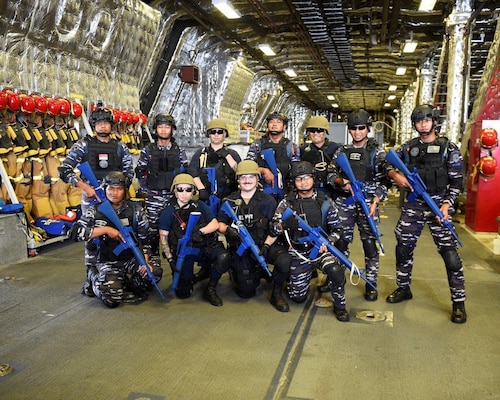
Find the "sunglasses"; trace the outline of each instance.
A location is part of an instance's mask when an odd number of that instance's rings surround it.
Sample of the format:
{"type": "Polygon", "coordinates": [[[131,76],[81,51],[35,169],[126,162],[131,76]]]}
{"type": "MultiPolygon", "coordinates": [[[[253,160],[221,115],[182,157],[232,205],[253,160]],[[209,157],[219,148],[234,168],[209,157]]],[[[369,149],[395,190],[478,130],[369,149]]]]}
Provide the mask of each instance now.
{"type": "Polygon", "coordinates": [[[209,131],[208,129],[208,134],[211,135],[222,135],[226,132],[225,131],[224,129],[210,129],[209,131]]]}
{"type": "Polygon", "coordinates": [[[360,130],[364,130],[368,127],[365,125],[360,125],[358,126],[349,126],[349,130],[355,130],[353,131],[357,130],[362,131],[360,130]]]}
{"type": "Polygon", "coordinates": [[[176,191],[179,192],[187,192],[189,193],[193,191],[193,187],[181,188],[183,187],[176,187],[176,191]]]}
{"type": "Polygon", "coordinates": [[[326,133],[326,130],[321,128],[310,128],[306,130],[308,131],[306,132],[311,133],[320,133],[318,134],[326,133]]]}

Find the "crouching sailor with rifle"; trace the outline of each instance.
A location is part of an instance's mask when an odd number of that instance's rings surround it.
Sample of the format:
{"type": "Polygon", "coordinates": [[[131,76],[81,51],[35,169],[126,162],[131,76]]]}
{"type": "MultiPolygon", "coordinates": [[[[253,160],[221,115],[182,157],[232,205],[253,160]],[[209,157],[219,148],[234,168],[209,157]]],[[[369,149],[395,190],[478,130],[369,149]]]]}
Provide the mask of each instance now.
{"type": "Polygon", "coordinates": [[[178,298],[183,299],[190,297],[193,290],[194,264],[204,258],[209,259],[211,264],[209,281],[203,296],[212,306],[222,306],[223,302],[216,292],[216,286],[223,272],[228,271],[231,260],[230,254],[218,240],[217,233],[219,225],[215,215],[206,203],[200,200],[192,200],[196,190],[194,179],[191,175],[182,173],[176,176],[173,181],[171,189],[175,196],[170,205],[161,212],[158,225],[160,237],[160,245],[164,255],[169,261],[173,273],[172,288],[178,298]]]}
{"type": "Polygon", "coordinates": [[[255,296],[262,277],[273,281],[273,288],[270,302],[279,312],[289,312],[289,307],[282,295],[282,287],[288,277],[289,267],[291,260],[286,247],[277,244],[271,245],[263,243],[268,235],[268,225],[274,214],[277,204],[273,196],[267,194],[258,188],[260,175],[258,163],[251,160],[245,160],[238,163],[236,175],[240,189],[227,196],[218,215],[219,225],[219,231],[225,235],[232,257],[232,266],[230,273],[236,288],[236,293],[243,298],[249,298],[255,296]],[[268,270],[267,261],[274,265],[274,269],[272,273],[268,270]]]}
{"type": "Polygon", "coordinates": [[[149,226],[145,211],[140,203],[126,200],[126,192],[130,184],[129,180],[122,172],[112,171],[103,180],[104,193],[107,199],[103,203],[90,206],[85,215],[76,222],[71,232],[73,239],[87,241],[98,238],[99,242],[99,253],[97,265],[89,268],[84,293],[90,297],[98,297],[107,307],[114,308],[123,303],[139,302],[147,299],[149,290],[161,279],[163,269],[158,265],[152,265],[150,261],[150,251],[151,247],[148,238],[149,226]],[[137,235],[140,247],[142,246],[141,257],[136,257],[132,248],[135,244],[128,243],[121,230],[124,226],[131,229],[137,235]],[[117,215],[107,215],[113,210],[117,215]],[[151,281],[150,276],[156,281],[151,281]]]}
{"type": "MultiPolygon", "coordinates": [[[[320,227],[328,232],[328,242],[333,244],[342,237],[343,230],[335,203],[325,194],[314,189],[314,180],[315,168],[310,162],[301,161],[292,165],[291,175],[295,185],[295,191],[289,194],[279,203],[269,228],[271,235],[277,237],[281,240],[284,236],[290,247],[291,260],[288,289],[288,295],[295,302],[300,303],[306,300],[310,287],[310,283],[314,268],[317,268],[325,274],[329,280],[331,293],[333,300],[333,311],[337,319],[342,322],[349,321],[349,314],[346,309],[345,290],[345,266],[339,262],[328,250],[327,246],[322,245],[318,252],[314,251],[314,243],[300,239],[309,235],[304,230],[300,229],[298,219],[290,217],[286,218],[283,214],[290,209],[298,215],[312,227],[320,227]],[[319,253],[314,257],[310,257],[310,253],[319,253]]],[[[265,243],[269,243],[268,237],[265,243]]]]}

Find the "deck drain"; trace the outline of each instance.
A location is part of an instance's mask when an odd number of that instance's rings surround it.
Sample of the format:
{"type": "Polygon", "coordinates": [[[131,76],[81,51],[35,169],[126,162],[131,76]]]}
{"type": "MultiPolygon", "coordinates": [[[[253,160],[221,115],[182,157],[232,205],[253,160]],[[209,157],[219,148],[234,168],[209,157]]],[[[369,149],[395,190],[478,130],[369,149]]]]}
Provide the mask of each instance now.
{"type": "Polygon", "coordinates": [[[362,311],[358,311],[356,314],[356,318],[360,319],[364,321],[373,322],[385,321],[386,317],[384,313],[379,311],[364,310],[362,311]]]}
{"type": "Polygon", "coordinates": [[[9,374],[13,371],[13,368],[8,364],[0,364],[0,377],[2,377],[9,374]]]}

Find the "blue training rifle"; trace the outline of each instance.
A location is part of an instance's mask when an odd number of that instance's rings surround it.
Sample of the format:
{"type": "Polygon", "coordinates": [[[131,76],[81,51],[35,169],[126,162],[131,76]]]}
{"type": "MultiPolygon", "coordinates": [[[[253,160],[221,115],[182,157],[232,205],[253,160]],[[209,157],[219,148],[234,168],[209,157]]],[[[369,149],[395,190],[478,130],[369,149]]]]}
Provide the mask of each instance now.
{"type": "Polygon", "coordinates": [[[262,157],[267,164],[272,173],[274,177],[273,185],[263,181],[263,191],[268,194],[277,196],[282,198],[284,194],[283,187],[283,183],[280,177],[280,172],[277,166],[275,157],[275,153],[273,149],[269,148],[261,151],[262,157]]]}
{"type": "Polygon", "coordinates": [[[97,208],[109,219],[124,238],[124,242],[122,242],[113,249],[113,254],[118,255],[123,251],[127,249],[131,250],[139,265],[144,265],[149,279],[152,283],[164,301],[165,297],[156,282],[156,278],[151,270],[150,270],[143,253],[138,246],[138,241],[132,227],[125,227],[116,213],[116,212],[109,201],[105,199],[97,208]]]}
{"type": "Polygon", "coordinates": [[[385,253],[376,224],[373,217],[370,216],[370,212],[365,194],[365,187],[364,182],[357,181],[351,166],[345,153],[340,153],[336,160],[337,163],[342,170],[346,175],[350,182],[351,187],[354,194],[346,199],[346,204],[349,205],[356,201],[361,206],[362,210],[366,217],[370,228],[378,243],[382,254],[386,254],[385,253]]]}
{"type": "Polygon", "coordinates": [[[219,211],[220,199],[217,195],[217,189],[216,168],[212,167],[208,167],[203,169],[207,173],[208,181],[210,182],[211,190],[210,188],[209,206],[215,215],[219,211]]]}
{"type": "Polygon", "coordinates": [[[148,277],[160,295],[163,300],[166,300],[161,290],[157,284],[156,279],[152,271],[150,270],[143,253],[138,246],[138,242],[132,227],[125,227],[117,215],[115,211],[106,197],[104,190],[100,185],[93,171],[88,162],[85,162],[78,166],[78,168],[82,174],[94,188],[98,196],[101,200],[101,203],[98,207],[101,212],[111,221],[124,237],[125,241],[117,246],[113,251],[115,255],[119,255],[124,249],[131,249],[134,256],[139,263],[139,265],[145,265],[148,277]]]}
{"type": "Polygon", "coordinates": [[[239,235],[242,241],[236,252],[240,257],[244,252],[245,250],[250,249],[250,250],[255,258],[268,275],[272,277],[272,274],[268,268],[267,263],[264,257],[258,253],[261,252],[251,236],[246,227],[239,219],[233,210],[229,202],[225,201],[220,209],[233,220],[237,227],[239,235]]]}
{"type": "MultiPolygon", "coordinates": [[[[104,190],[97,179],[88,161],[86,161],[77,167],[83,176],[88,180],[90,184],[94,189],[101,202],[107,199],[104,190]]],[[[97,200],[96,198],[96,202],[98,202],[97,200]]]]}
{"type": "Polygon", "coordinates": [[[308,242],[314,244],[309,254],[309,257],[316,258],[322,245],[325,245],[328,251],[350,270],[352,274],[358,275],[362,279],[371,287],[375,290],[377,290],[376,286],[367,280],[365,276],[361,273],[356,265],[340,250],[330,243],[327,233],[320,227],[313,228],[303,219],[299,215],[295,214],[291,208],[287,207],[282,215],[282,220],[284,221],[292,216],[295,217],[299,224],[299,228],[308,234],[307,235],[298,239],[299,243],[308,242]]]}
{"type": "Polygon", "coordinates": [[[464,247],[455,230],[454,224],[447,220],[443,220],[444,216],[437,204],[428,193],[426,186],[416,170],[412,173],[404,163],[395,151],[391,149],[386,156],[386,160],[405,175],[413,190],[413,191],[408,194],[408,202],[413,203],[417,197],[421,197],[429,207],[434,214],[438,217],[442,224],[452,235],[460,246],[464,247]]]}
{"type": "Polygon", "coordinates": [[[191,212],[188,220],[184,235],[179,240],[177,244],[176,255],[176,260],[175,269],[172,281],[171,292],[174,292],[178,285],[185,258],[191,255],[197,256],[200,252],[200,248],[193,247],[191,241],[191,236],[194,229],[198,221],[201,216],[201,212],[191,212]]]}

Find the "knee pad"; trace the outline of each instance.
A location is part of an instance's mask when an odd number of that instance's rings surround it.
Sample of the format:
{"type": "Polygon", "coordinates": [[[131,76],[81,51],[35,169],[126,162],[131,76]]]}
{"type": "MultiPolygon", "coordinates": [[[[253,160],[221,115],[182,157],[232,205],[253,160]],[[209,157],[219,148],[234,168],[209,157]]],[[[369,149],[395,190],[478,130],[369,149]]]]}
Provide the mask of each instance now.
{"type": "Polygon", "coordinates": [[[349,242],[343,238],[339,238],[335,243],[335,247],[344,253],[345,253],[349,250],[348,249],[349,242]]]}
{"type": "Polygon", "coordinates": [[[370,238],[369,238],[362,241],[364,251],[365,255],[368,259],[372,259],[376,258],[378,254],[378,250],[374,239],[370,238]]]}
{"type": "Polygon", "coordinates": [[[274,266],[276,271],[281,274],[285,274],[288,275],[290,268],[291,261],[291,257],[289,253],[285,250],[281,250],[276,253],[275,259],[272,262],[274,266]]]}
{"type": "Polygon", "coordinates": [[[181,277],[178,284],[177,288],[175,289],[175,293],[178,298],[183,299],[190,297],[192,293],[193,289],[193,284],[192,280],[186,279],[181,277]]]}
{"type": "Polygon", "coordinates": [[[336,286],[340,286],[344,285],[346,281],[345,274],[345,267],[342,266],[331,257],[328,257],[323,260],[321,265],[321,269],[328,277],[331,282],[336,286]]]}
{"type": "Polygon", "coordinates": [[[396,262],[399,263],[403,263],[408,260],[413,256],[413,251],[410,247],[399,244],[397,244],[396,249],[396,262]]]}
{"type": "Polygon", "coordinates": [[[455,248],[447,247],[439,250],[439,252],[444,261],[447,270],[455,272],[459,271],[462,267],[462,262],[457,250],[455,248]]]}
{"type": "Polygon", "coordinates": [[[222,274],[223,273],[227,272],[231,266],[232,260],[231,253],[228,251],[224,250],[219,253],[216,257],[214,264],[213,264],[217,271],[218,272],[222,274]]]}

